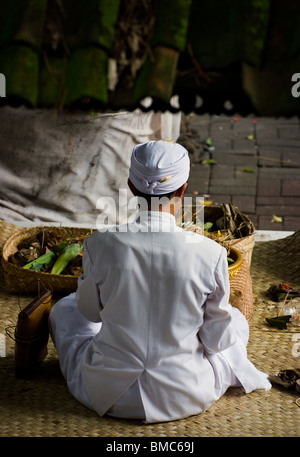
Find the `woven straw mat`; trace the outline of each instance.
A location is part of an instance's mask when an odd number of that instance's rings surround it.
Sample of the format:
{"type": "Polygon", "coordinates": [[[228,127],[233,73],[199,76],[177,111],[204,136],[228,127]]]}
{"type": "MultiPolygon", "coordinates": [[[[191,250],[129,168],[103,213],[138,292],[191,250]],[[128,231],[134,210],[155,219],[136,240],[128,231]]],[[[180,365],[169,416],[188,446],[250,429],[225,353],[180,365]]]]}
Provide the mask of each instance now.
{"type": "MultiPolygon", "coordinates": [[[[69,393],[64,380],[60,372],[56,352],[51,341],[48,345],[48,354],[37,377],[30,380],[15,379],[14,370],[14,341],[5,334],[6,327],[15,324],[19,310],[27,305],[32,297],[8,293],[1,280],[0,295],[0,334],[5,336],[6,356],[0,357],[0,437],[7,437],[176,437],[297,437],[300,432],[300,409],[296,402],[300,394],[275,387],[268,392],[254,392],[246,395],[241,388],[231,388],[204,413],[184,419],[165,423],[145,424],[136,420],[124,420],[106,417],[102,418],[79,403],[69,393]]],[[[295,354],[294,346],[300,339],[300,327],[290,327],[286,330],[274,330],[265,323],[265,317],[273,317],[279,305],[266,298],[266,290],[273,283],[284,282],[299,288],[299,262],[296,266],[300,253],[300,232],[296,232],[292,237],[277,241],[257,243],[254,248],[251,267],[255,301],[254,312],[250,320],[250,338],[248,346],[248,356],[257,368],[269,373],[282,369],[300,367],[300,351],[295,354]]],[[[18,228],[0,221],[0,244],[18,228]]]]}

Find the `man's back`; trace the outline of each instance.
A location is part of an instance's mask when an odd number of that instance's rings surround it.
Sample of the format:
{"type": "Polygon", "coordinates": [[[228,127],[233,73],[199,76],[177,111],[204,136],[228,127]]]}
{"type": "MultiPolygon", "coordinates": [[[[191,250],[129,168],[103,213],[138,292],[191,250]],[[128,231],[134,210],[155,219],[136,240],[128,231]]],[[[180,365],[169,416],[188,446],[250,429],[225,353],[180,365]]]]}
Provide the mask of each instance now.
{"type": "MultiPolygon", "coordinates": [[[[152,409],[154,396],[161,405],[163,417],[167,403],[165,391],[167,385],[171,399],[175,395],[181,399],[175,409],[186,408],[189,401],[199,411],[199,387],[201,377],[202,389],[208,399],[212,394],[203,385],[203,378],[213,384],[213,373],[208,361],[203,359],[203,350],[201,337],[206,300],[218,292],[217,302],[210,301],[220,314],[223,305],[222,323],[214,334],[204,334],[205,343],[216,345],[221,335],[227,332],[225,345],[232,344],[228,298],[228,275],[224,267],[225,250],[216,243],[204,237],[176,228],[174,217],[166,213],[150,212],[144,226],[128,226],[114,232],[98,233],[88,239],[85,250],[89,253],[93,267],[93,279],[98,288],[102,305],[99,310],[102,326],[92,345],[92,358],[86,361],[84,370],[90,386],[94,372],[96,385],[107,392],[106,398],[113,400],[138,378],[145,411],[150,397],[152,409]]],[[[82,295],[79,304],[81,311],[90,304],[82,295]]]]}

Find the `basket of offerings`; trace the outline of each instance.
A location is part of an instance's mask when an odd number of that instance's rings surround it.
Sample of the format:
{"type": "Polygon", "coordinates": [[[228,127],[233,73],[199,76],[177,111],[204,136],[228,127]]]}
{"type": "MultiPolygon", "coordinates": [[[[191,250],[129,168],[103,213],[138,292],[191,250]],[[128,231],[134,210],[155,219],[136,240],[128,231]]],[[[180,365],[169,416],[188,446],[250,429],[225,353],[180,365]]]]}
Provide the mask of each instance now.
{"type": "Polygon", "coordinates": [[[182,213],[177,220],[177,224],[187,230],[191,230],[209,237],[222,245],[228,249],[232,247],[239,251],[247,264],[250,268],[254,245],[255,229],[254,225],[247,215],[243,214],[238,208],[229,203],[229,204],[201,206],[192,205],[184,207],[182,213]]]}
{"type": "Polygon", "coordinates": [[[8,290],[13,293],[36,293],[40,285],[55,292],[68,293],[75,291],[77,287],[77,282],[78,278],[82,272],[82,259],[84,238],[92,233],[92,229],[78,228],[37,226],[37,227],[19,229],[7,239],[3,247],[2,254],[2,263],[5,280],[8,290]]]}

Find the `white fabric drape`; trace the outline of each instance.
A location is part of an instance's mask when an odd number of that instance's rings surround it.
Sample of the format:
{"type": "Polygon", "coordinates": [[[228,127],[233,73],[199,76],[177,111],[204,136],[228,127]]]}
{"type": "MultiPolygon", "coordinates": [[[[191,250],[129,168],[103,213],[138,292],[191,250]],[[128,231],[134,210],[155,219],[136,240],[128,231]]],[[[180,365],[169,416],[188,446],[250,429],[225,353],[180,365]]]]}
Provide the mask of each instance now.
{"type": "MultiPolygon", "coordinates": [[[[126,221],[127,215],[123,208],[128,202],[119,201],[119,189],[126,189],[132,149],[136,144],[153,140],[177,140],[180,130],[181,114],[146,112],[141,111],[108,113],[58,112],[54,110],[40,109],[15,108],[4,106],[0,110],[0,218],[6,221],[29,221],[78,224],[87,226],[96,225],[98,215],[103,213],[118,223],[126,221]],[[116,211],[111,207],[106,207],[103,197],[112,199],[116,204],[116,211]]],[[[132,195],[128,191],[128,199],[132,195]]]]}

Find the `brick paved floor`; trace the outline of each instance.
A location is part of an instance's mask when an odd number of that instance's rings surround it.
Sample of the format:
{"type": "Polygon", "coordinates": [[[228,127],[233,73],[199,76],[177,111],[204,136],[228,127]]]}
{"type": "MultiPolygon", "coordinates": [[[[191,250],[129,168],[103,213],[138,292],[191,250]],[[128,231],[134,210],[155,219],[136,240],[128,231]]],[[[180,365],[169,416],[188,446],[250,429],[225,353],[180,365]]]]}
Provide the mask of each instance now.
{"type": "Polygon", "coordinates": [[[207,200],[211,200],[215,203],[231,202],[251,218],[257,230],[275,230],[294,231],[300,229],[300,119],[296,117],[290,119],[280,118],[225,116],[200,116],[191,114],[182,117],[181,134],[178,141],[189,149],[192,164],[187,196],[204,195],[207,200]],[[206,160],[214,161],[214,164],[204,164],[206,160]],[[211,145],[207,144],[207,139],[211,139],[211,145]]]}

